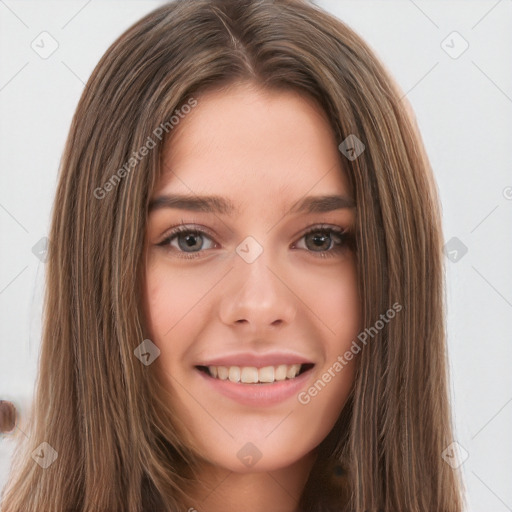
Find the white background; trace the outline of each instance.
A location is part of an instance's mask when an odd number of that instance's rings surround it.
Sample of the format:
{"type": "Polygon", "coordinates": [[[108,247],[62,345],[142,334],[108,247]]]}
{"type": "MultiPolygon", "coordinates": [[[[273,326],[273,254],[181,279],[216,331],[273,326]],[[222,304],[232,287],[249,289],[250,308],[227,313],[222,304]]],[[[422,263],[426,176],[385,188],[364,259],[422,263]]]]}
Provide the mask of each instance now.
{"type": "MultiPolygon", "coordinates": [[[[467,247],[467,253],[454,262],[446,258],[448,314],[448,336],[456,439],[469,455],[462,466],[468,494],[468,512],[512,512],[512,443],[511,439],[512,411],[511,335],[508,328],[512,317],[512,237],[512,181],[510,147],[512,128],[512,2],[508,0],[490,1],[364,1],[326,0],[315,2],[353,27],[373,48],[401,86],[413,108],[438,182],[442,204],[445,242],[455,237],[467,247]],[[457,58],[452,58],[442,47],[457,53],[464,41],[452,35],[456,30],[470,46],[457,58]]],[[[44,264],[31,250],[47,234],[58,168],[71,119],[81,92],[94,67],[113,40],[140,17],[163,3],[155,1],[0,1],[0,399],[15,401],[23,416],[33,393],[39,351],[44,264]],[[60,46],[48,59],[42,59],[30,46],[44,30],[50,33],[60,46]]],[[[10,435],[0,435],[0,488],[6,480],[12,446],[10,435]]]]}

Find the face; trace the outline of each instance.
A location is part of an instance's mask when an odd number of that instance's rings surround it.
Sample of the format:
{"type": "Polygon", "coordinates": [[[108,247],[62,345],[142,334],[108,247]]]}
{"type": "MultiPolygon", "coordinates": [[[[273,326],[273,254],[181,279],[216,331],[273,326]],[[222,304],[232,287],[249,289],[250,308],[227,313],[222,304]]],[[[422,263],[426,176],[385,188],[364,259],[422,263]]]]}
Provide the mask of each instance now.
{"type": "Polygon", "coordinates": [[[323,111],[311,100],[293,91],[271,92],[240,84],[229,90],[210,92],[197,97],[198,105],[182,118],[163,152],[163,174],[153,193],[146,236],[145,310],[151,340],[161,351],[154,364],[172,397],[172,406],[186,426],[186,438],[207,463],[238,472],[267,471],[286,467],[306,459],[332,429],[346,401],[353,381],[355,358],[342,365],[338,360],[349,350],[360,329],[360,298],[357,291],[355,256],[349,233],[356,217],[351,191],[342,167],[336,141],[323,111]],[[331,199],[317,200],[322,196],[337,196],[331,199]]]}

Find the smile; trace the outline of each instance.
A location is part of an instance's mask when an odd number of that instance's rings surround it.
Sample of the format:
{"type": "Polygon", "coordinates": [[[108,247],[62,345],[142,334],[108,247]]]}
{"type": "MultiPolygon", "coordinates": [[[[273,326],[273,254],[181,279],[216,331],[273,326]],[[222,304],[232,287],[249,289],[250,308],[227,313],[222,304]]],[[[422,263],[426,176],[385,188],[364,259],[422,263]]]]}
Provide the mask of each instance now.
{"type": "Polygon", "coordinates": [[[252,407],[263,407],[276,406],[297,396],[300,391],[307,387],[307,383],[312,377],[313,362],[301,364],[295,363],[290,365],[265,366],[260,368],[248,366],[196,366],[195,370],[202,381],[207,385],[208,393],[213,392],[224,396],[242,405],[252,407]]]}
{"type": "Polygon", "coordinates": [[[251,384],[271,384],[275,382],[293,379],[313,367],[313,364],[282,364],[275,366],[267,366],[260,368],[249,366],[239,367],[241,366],[198,366],[197,368],[206,373],[213,378],[226,381],[227,380],[234,383],[251,384]]]}

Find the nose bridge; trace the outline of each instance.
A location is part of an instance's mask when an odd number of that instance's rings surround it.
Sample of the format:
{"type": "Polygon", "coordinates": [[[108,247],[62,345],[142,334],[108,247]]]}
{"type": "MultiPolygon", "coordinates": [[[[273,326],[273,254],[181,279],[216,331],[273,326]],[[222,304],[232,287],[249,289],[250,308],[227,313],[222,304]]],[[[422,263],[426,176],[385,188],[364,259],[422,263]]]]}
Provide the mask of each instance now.
{"type": "Polygon", "coordinates": [[[266,249],[252,261],[248,261],[241,257],[241,261],[237,261],[236,276],[242,280],[242,284],[241,291],[251,297],[257,298],[260,304],[268,303],[278,295],[277,282],[278,281],[271,268],[277,266],[272,262],[276,260],[272,257],[270,249],[266,249]]]}
{"type": "Polygon", "coordinates": [[[236,249],[236,255],[233,271],[228,274],[229,284],[226,288],[221,303],[221,318],[224,323],[229,324],[242,321],[262,327],[269,326],[276,323],[290,323],[295,316],[295,310],[294,297],[279,275],[276,252],[265,246],[248,236],[236,249]]]}

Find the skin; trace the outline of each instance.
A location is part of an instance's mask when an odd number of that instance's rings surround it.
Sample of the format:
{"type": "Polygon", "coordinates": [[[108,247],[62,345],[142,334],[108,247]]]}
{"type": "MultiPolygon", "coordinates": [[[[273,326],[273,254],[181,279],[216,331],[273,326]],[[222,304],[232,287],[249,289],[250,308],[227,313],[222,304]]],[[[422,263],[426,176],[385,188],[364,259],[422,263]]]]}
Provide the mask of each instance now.
{"type": "Polygon", "coordinates": [[[145,311],[151,338],[161,352],[155,363],[172,398],[172,406],[187,427],[183,435],[205,461],[191,507],[203,512],[243,509],[247,512],[294,511],[316,456],[316,448],[332,429],[347,399],[353,382],[355,358],[346,366],[306,405],[299,403],[296,395],[275,406],[246,407],[216,392],[194,367],[198,361],[233,352],[289,350],[303,355],[316,364],[302,390],[307,390],[349,347],[361,329],[361,302],[357,291],[356,266],[353,249],[345,244],[339,252],[333,252],[339,243],[335,233],[318,248],[312,239],[316,234],[303,237],[308,228],[323,224],[349,230],[354,224],[355,208],[345,208],[323,213],[289,214],[291,205],[305,196],[331,194],[352,197],[336,141],[325,114],[313,100],[294,91],[268,91],[247,82],[197,96],[198,105],[181,120],[164,148],[162,177],[152,193],[152,199],[167,194],[219,195],[231,199],[240,210],[238,214],[195,212],[173,208],[162,208],[150,211],[146,236],[145,311]],[[157,245],[179,224],[208,230],[208,234],[191,238],[200,251],[186,250],[186,232],[164,246],[157,245]],[[250,264],[240,257],[234,249],[249,235],[259,242],[264,251],[250,264]],[[261,459],[250,468],[243,464],[236,453],[249,441],[262,453],[261,459]],[[333,256],[321,257],[329,249],[333,256]]]}

